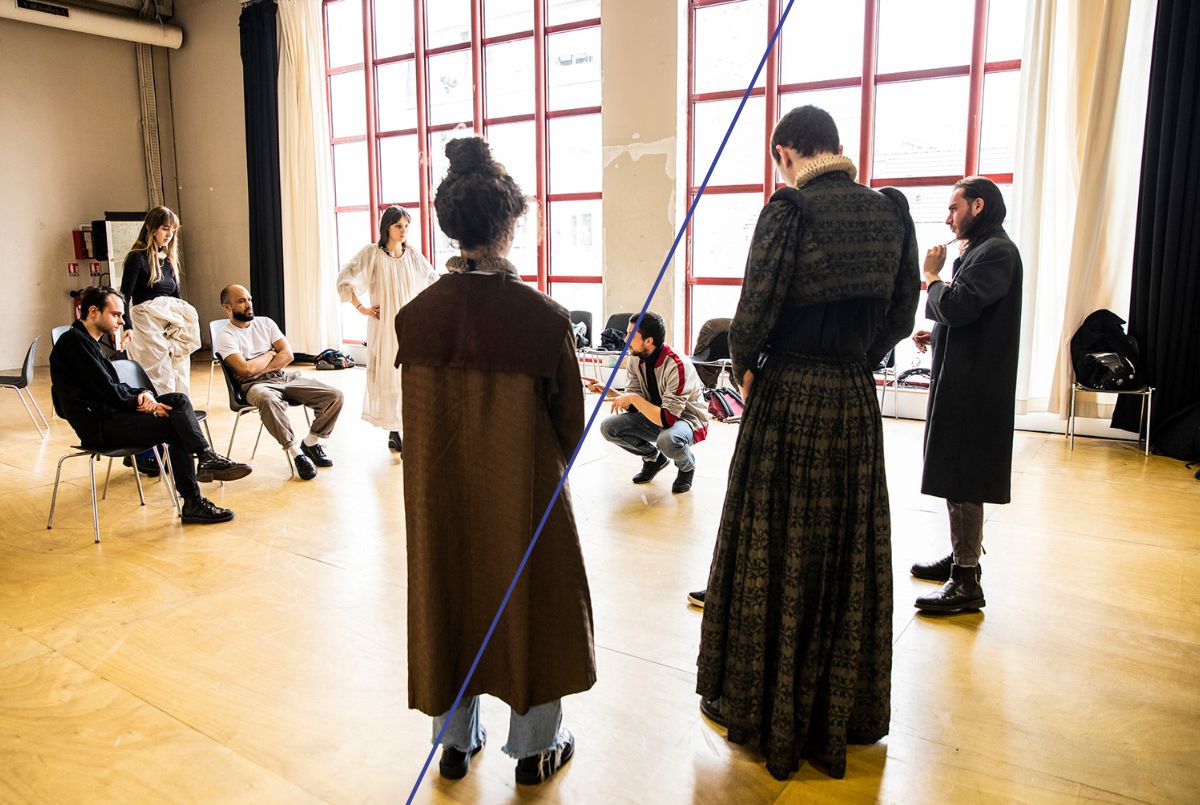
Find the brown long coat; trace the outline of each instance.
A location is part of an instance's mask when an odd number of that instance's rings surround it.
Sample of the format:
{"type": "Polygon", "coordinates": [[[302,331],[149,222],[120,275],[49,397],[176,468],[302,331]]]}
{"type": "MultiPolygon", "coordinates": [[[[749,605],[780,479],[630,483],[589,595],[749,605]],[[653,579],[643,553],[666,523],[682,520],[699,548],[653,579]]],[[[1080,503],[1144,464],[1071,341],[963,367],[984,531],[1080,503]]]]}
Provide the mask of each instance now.
{"type": "MultiPolygon", "coordinates": [[[[447,274],[404,307],[395,318],[406,403],[404,410],[404,495],[406,511],[409,595],[409,706],[435,716],[449,710],[583,430],[583,397],[568,312],[550,298],[524,285],[513,273],[447,274]]],[[[589,689],[596,680],[590,595],[568,490],[564,487],[466,693],[496,695],[522,715],[532,706],[589,689]]]]}

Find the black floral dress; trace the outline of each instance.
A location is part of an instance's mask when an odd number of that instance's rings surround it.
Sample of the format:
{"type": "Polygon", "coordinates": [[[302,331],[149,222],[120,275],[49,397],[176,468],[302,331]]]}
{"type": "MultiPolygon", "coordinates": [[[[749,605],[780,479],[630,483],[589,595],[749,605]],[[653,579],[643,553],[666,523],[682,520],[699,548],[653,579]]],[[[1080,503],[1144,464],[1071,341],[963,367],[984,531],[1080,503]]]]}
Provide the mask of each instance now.
{"type": "Polygon", "coordinates": [[[833,776],[844,776],[846,743],[872,743],[887,734],[890,716],[892,594],[890,524],[880,415],[871,368],[912,328],[919,288],[916,246],[907,204],[897,191],[880,193],[855,184],[846,172],[830,171],[798,189],[780,189],[761,213],[748,259],[744,286],[730,334],[735,371],[754,370],[755,378],[729,471],[728,488],[707,588],[698,667],[697,693],[721,701],[733,743],[758,742],[772,775],[783,780],[808,757],[833,776]]]}

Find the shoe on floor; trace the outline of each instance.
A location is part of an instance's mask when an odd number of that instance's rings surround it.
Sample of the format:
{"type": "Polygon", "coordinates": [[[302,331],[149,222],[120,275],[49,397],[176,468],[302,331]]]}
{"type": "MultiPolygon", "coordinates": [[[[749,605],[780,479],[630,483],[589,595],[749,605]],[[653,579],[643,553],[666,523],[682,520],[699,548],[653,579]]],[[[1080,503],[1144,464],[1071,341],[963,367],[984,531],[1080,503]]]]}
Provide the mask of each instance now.
{"type": "Polygon", "coordinates": [[[553,749],[543,751],[535,755],[519,759],[515,771],[515,779],[517,784],[526,785],[537,785],[548,779],[567,763],[573,757],[574,749],[574,739],[572,734],[564,728],[565,742],[553,749]]]}
{"type": "Polygon", "coordinates": [[[185,500],[182,507],[182,523],[187,524],[211,524],[229,521],[234,517],[234,512],[229,509],[219,507],[206,498],[198,497],[185,500]]]}
{"type": "Polygon", "coordinates": [[[322,445],[320,443],[310,446],[305,444],[301,441],[300,448],[303,454],[308,457],[315,466],[325,468],[332,467],[334,462],[327,455],[322,445]]]}
{"type": "Polygon", "coordinates": [[[701,590],[688,593],[687,597],[687,601],[689,605],[702,609],[704,608],[706,590],[701,590]]]}
{"type": "Polygon", "coordinates": [[[297,473],[300,478],[305,481],[314,479],[317,475],[317,470],[313,462],[307,455],[302,454],[293,458],[293,462],[297,473]]]}
{"type": "Polygon", "coordinates": [[[971,610],[977,610],[985,606],[986,602],[979,581],[978,568],[952,565],[951,576],[938,590],[927,596],[916,598],[915,606],[923,612],[944,613],[953,613],[971,610]]]}
{"type": "Polygon", "coordinates": [[[228,458],[211,452],[199,459],[196,474],[197,481],[205,483],[216,480],[223,481],[238,480],[250,474],[253,470],[248,464],[233,462],[228,458]]]}
{"type": "MultiPolygon", "coordinates": [[[[945,582],[950,579],[954,556],[950,554],[942,558],[931,562],[922,562],[916,563],[911,566],[910,572],[913,577],[919,579],[938,582],[945,582]]],[[[978,565],[978,575],[982,577],[982,568],[978,565]]]]}
{"type": "Polygon", "coordinates": [[[394,431],[389,433],[388,444],[389,449],[402,454],[402,438],[399,433],[394,431]]]}
{"type": "Polygon", "coordinates": [[[709,700],[701,697],[700,705],[700,709],[702,713],[707,719],[721,727],[727,728],[727,723],[722,711],[720,699],[709,700]]]}
{"type": "Polygon", "coordinates": [[[689,471],[679,471],[675,480],[672,485],[672,494],[678,494],[685,493],[691,489],[694,475],[694,469],[689,471]]]}
{"type": "Polygon", "coordinates": [[[643,460],[643,467],[632,479],[633,483],[638,484],[645,484],[651,482],[654,478],[669,462],[668,458],[658,452],[654,458],[643,460]]]}
{"type": "Polygon", "coordinates": [[[447,745],[443,745],[443,751],[439,763],[439,772],[443,778],[455,780],[464,778],[467,773],[472,759],[483,747],[486,741],[486,737],[475,749],[469,752],[464,752],[447,745]]]}
{"type": "MultiPolygon", "coordinates": [[[[160,474],[160,470],[156,461],[152,458],[144,458],[139,455],[136,459],[136,466],[139,473],[148,477],[158,477],[160,474]]],[[[130,467],[134,465],[135,460],[127,455],[123,460],[124,467],[130,467]]]]}

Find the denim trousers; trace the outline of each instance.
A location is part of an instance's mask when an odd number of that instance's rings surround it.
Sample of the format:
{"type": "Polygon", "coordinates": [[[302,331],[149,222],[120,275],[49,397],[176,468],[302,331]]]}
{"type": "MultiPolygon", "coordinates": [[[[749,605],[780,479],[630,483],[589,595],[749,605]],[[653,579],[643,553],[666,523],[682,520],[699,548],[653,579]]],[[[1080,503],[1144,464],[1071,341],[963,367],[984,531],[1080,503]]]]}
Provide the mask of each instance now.
{"type": "MultiPolygon", "coordinates": [[[[541,752],[554,749],[566,742],[566,736],[561,727],[561,698],[534,706],[523,716],[511,710],[507,744],[501,748],[505,754],[518,759],[535,755],[541,752]]],[[[442,739],[442,744],[469,754],[482,744],[487,734],[480,722],[480,696],[464,697],[451,719],[442,739]]],[[[436,742],[449,713],[432,718],[432,741],[436,742]]]]}
{"type": "Polygon", "coordinates": [[[672,425],[665,428],[655,424],[638,411],[632,409],[608,417],[601,422],[601,432],[605,439],[646,460],[654,459],[659,451],[675,463],[678,470],[686,472],[695,469],[694,457],[691,446],[695,440],[691,426],[683,420],[678,420],[672,425]]]}

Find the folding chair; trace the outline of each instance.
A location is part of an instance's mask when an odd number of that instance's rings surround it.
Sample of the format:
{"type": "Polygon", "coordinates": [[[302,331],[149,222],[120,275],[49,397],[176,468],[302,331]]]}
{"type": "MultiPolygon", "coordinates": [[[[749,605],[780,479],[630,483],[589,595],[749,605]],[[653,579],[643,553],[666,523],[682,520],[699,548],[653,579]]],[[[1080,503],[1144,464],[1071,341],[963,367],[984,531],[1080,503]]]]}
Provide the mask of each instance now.
{"type": "MultiPolygon", "coordinates": [[[[234,377],[228,366],[218,354],[216,358],[222,369],[228,393],[230,410],[236,415],[226,455],[230,457],[238,425],[242,416],[249,413],[257,413],[257,407],[249,403],[239,384],[234,377]]],[[[291,455],[283,448],[284,455],[288,465],[291,477],[295,477],[295,467],[291,455]]],[[[260,426],[251,455],[251,462],[255,456],[264,426],[260,418],[260,426]]],[[[299,403],[288,401],[289,407],[303,407],[306,419],[311,426],[311,420],[307,406],[303,406],[299,403]]]]}

